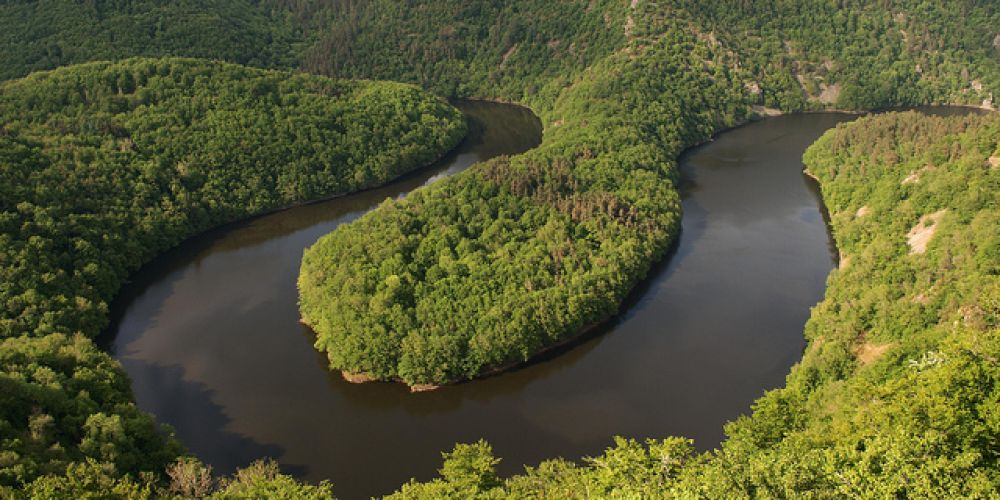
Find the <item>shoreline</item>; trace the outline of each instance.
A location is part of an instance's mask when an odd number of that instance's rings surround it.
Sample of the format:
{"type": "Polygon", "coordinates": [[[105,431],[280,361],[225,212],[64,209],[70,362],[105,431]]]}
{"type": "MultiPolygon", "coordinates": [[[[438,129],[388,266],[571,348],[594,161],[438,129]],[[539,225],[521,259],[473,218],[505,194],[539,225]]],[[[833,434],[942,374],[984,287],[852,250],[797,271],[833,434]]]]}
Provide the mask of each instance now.
{"type": "MultiPolygon", "coordinates": [[[[464,142],[468,136],[468,124],[466,130],[457,142],[430,162],[401,173],[382,182],[360,188],[356,190],[333,194],[296,202],[262,211],[240,219],[210,227],[191,236],[179,242],[177,246],[190,239],[215,230],[223,229],[231,225],[248,222],[266,216],[300,207],[318,204],[353,195],[377,190],[390,184],[404,179],[408,176],[416,174],[439,163],[454,153],[464,142]]],[[[462,118],[466,118],[464,112],[462,118]]]]}
{"type": "MultiPolygon", "coordinates": [[[[471,378],[456,379],[437,384],[422,383],[410,385],[397,376],[387,380],[375,378],[365,372],[353,372],[346,370],[339,370],[343,381],[353,384],[380,383],[396,383],[404,385],[413,393],[434,391],[443,388],[472,382],[496,376],[528,366],[537,362],[546,354],[558,349],[589,338],[591,334],[614,318],[613,316],[605,320],[592,323],[582,328],[577,334],[550,345],[540,350],[524,361],[517,361],[502,365],[489,367],[471,378]]],[[[304,322],[300,321],[303,325],[310,326],[304,322]]]]}
{"type": "MultiPolygon", "coordinates": [[[[132,276],[160,257],[190,240],[218,231],[223,231],[277,213],[301,207],[323,203],[338,199],[379,189],[417,174],[436,165],[445,160],[455,153],[468,138],[468,116],[462,111],[463,120],[466,124],[465,130],[457,142],[430,162],[401,173],[384,181],[352,191],[342,192],[296,202],[264,210],[233,220],[212,225],[189,235],[176,243],[163,249],[140,264],[128,273],[117,286],[113,296],[107,302],[109,309],[113,308],[119,297],[121,290],[132,281],[132,276]]],[[[114,333],[106,328],[92,339],[103,349],[104,341],[114,333]]],[[[455,107],[451,101],[446,101],[450,105],[455,107]]]]}
{"type": "MultiPolygon", "coordinates": [[[[618,311],[607,318],[588,324],[573,334],[534,353],[528,359],[493,367],[488,367],[471,378],[464,378],[452,380],[439,384],[409,384],[397,377],[387,380],[376,379],[367,374],[340,370],[342,380],[354,384],[361,384],[378,382],[391,383],[398,383],[406,386],[411,393],[428,392],[451,386],[473,382],[520,369],[533,364],[552,351],[589,339],[598,329],[606,325],[630,306],[626,305],[629,300],[628,296],[619,306],[618,311]]],[[[804,114],[834,113],[852,115],[860,117],[871,114],[902,112],[909,110],[902,108],[890,108],[878,110],[852,111],[836,109],[824,110],[813,110],[789,113],[780,112],[776,114],[761,114],[751,107],[751,112],[746,119],[730,127],[720,129],[704,140],[684,148],[678,156],[678,160],[690,151],[713,141],[722,134],[759,121],[785,116],[804,114]]],[[[986,109],[977,106],[944,104],[945,105],[927,105],[926,107],[942,108],[955,107],[978,109],[986,109]]],[[[647,276],[637,282],[628,292],[629,297],[639,289],[652,273],[647,272],[647,276]]],[[[468,100],[516,105],[534,112],[526,106],[487,99],[464,99],[468,100]]],[[[820,179],[814,174],[804,167],[802,173],[820,185],[820,179]]],[[[650,269],[666,262],[669,257],[665,256],[652,263],[650,269]]],[[[680,238],[679,230],[667,247],[672,249],[680,238]]],[[[831,242],[835,243],[829,223],[826,223],[831,242]]],[[[308,324],[300,320],[301,323],[312,329],[308,324]]],[[[823,209],[827,210],[824,202],[823,209]]]]}

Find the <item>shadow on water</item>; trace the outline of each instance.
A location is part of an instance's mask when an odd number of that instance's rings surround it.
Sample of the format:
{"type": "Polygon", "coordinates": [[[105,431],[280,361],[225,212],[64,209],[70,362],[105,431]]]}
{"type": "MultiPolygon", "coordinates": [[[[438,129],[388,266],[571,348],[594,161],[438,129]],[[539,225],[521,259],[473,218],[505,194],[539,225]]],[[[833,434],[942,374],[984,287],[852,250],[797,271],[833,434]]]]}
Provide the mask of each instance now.
{"type": "MultiPolygon", "coordinates": [[[[131,378],[138,405],[175,429],[180,440],[195,454],[224,474],[265,455],[278,458],[284,471],[312,479],[332,477],[329,469],[314,464],[350,464],[349,450],[365,448],[362,443],[377,441],[363,432],[332,461],[321,459],[327,452],[306,436],[290,444],[285,439],[291,429],[314,429],[328,415],[343,414],[342,407],[360,406],[375,414],[396,408],[406,416],[434,415],[456,407],[436,396],[420,400],[401,396],[396,385],[379,388],[353,386],[333,377],[311,344],[311,333],[297,322],[295,282],[301,250],[338,225],[355,219],[387,198],[394,198],[491,157],[522,152],[540,143],[542,125],[529,110],[517,106],[471,101],[457,103],[469,121],[469,134],[457,148],[435,164],[402,177],[381,188],[307,204],[223,226],[194,237],[135,272],[112,305],[111,326],[98,343],[120,360],[131,378]],[[302,460],[290,456],[289,450],[312,448],[302,460]],[[266,436],[271,428],[281,431],[273,438],[266,436]]],[[[364,423],[348,414],[348,423],[332,424],[342,432],[364,423]]],[[[347,486],[337,489],[341,495],[357,495],[347,486]]],[[[407,478],[401,476],[392,480],[397,485],[407,478]]]]}
{"type": "Polygon", "coordinates": [[[557,456],[573,459],[602,452],[614,434],[637,438],[681,435],[693,438],[701,450],[719,445],[724,423],[748,411],[749,405],[767,389],[780,386],[805,347],[802,330],[811,306],[822,298],[826,277],[837,260],[815,183],[802,175],[801,152],[825,130],[853,117],[834,114],[785,116],[738,128],[684,154],[680,161],[683,214],[681,237],[627,298],[620,314],[580,338],[508,373],[415,395],[398,383],[349,384],[327,369],[326,358],[312,347],[313,333],[298,322],[296,281],[302,252],[318,238],[383,202],[490,157],[521,152],[537,145],[542,135],[539,120],[522,107],[465,101],[459,105],[471,119],[470,137],[443,161],[377,189],[289,209],[210,231],[159,257],[134,275],[112,307],[112,326],[101,342],[129,372],[139,406],[175,428],[181,443],[223,473],[267,455],[277,459],[287,471],[310,481],[331,480],[340,498],[363,498],[390,492],[412,477],[425,481],[436,474],[441,455],[456,443],[487,439],[502,461],[501,474],[519,473],[521,466],[557,456]]]}
{"type": "MultiPolygon", "coordinates": [[[[820,183],[814,178],[804,173],[802,173],[802,179],[806,187],[813,195],[818,200],[822,200],[822,195],[820,183]]],[[[818,206],[820,215],[828,233],[831,234],[833,230],[831,217],[826,205],[820,202],[818,206]]],[[[830,238],[828,248],[831,260],[836,263],[840,261],[840,253],[833,238],[830,238]]]]}
{"type": "MultiPolygon", "coordinates": [[[[160,423],[195,418],[200,425],[192,429],[196,432],[186,432],[182,440],[189,451],[206,463],[217,464],[215,472],[219,474],[228,474],[233,472],[238,464],[234,464],[227,458],[233,455],[248,457],[279,457],[285,452],[280,445],[262,443],[250,437],[225,430],[231,419],[225,415],[225,409],[213,402],[211,390],[204,384],[185,381],[182,366],[163,367],[147,363],[123,360],[124,368],[133,375],[132,384],[135,393],[145,395],[155,392],[156,398],[144,397],[136,401],[143,410],[153,414],[160,423]]],[[[306,465],[283,462],[279,466],[284,473],[300,476],[308,475],[308,469],[306,465]]]]}

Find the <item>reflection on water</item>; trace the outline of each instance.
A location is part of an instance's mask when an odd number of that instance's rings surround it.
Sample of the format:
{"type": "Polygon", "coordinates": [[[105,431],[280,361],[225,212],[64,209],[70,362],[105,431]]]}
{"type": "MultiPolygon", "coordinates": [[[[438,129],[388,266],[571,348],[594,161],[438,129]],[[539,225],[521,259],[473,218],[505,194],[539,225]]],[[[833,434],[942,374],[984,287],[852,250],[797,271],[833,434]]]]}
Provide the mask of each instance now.
{"type": "Polygon", "coordinates": [[[139,406],[175,428],[180,439],[191,451],[223,473],[265,455],[277,458],[286,470],[309,480],[331,479],[342,498],[359,498],[391,491],[411,477],[429,479],[440,465],[440,453],[457,443],[486,438],[504,460],[500,470],[507,474],[551,456],[575,458],[600,452],[615,434],[636,437],[689,436],[703,449],[716,446],[722,437],[722,424],[744,412],[768,388],[779,386],[804,347],[802,328],[811,306],[820,300],[834,259],[814,183],[800,173],[802,150],[828,128],[851,117],[837,114],[812,114],[771,119],[731,131],[685,155],[680,165],[685,179],[683,234],[670,260],[658,266],[629,302],[631,306],[591,338],[512,373],[415,395],[399,384],[349,385],[325,368],[325,359],[312,348],[312,334],[298,323],[295,282],[303,249],[338,225],[353,220],[388,197],[397,196],[485,158],[528,150],[540,140],[540,124],[527,110],[498,104],[462,103],[475,125],[469,139],[445,161],[383,188],[284,211],[223,228],[193,239],[139,271],[117,300],[107,346],[129,372],[139,406]]]}

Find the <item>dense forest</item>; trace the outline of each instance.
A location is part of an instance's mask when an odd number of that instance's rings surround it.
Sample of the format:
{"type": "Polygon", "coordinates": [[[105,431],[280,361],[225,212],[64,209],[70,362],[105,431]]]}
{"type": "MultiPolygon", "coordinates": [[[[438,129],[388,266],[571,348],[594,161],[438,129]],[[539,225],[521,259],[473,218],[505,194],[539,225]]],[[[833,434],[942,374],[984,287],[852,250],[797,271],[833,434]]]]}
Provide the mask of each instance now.
{"type": "Polygon", "coordinates": [[[68,464],[92,459],[121,473],[160,471],[180,452],[176,445],[132,404],[129,383],[119,366],[90,342],[107,324],[108,304],[127,276],[152,256],[205,229],[289,204],[376,186],[438,158],[458,143],[467,127],[459,112],[444,101],[407,84],[348,81],[189,59],[170,58],[87,64],[63,68],[0,84],[0,156],[3,167],[0,171],[0,336],[3,340],[0,369],[2,416],[0,420],[0,486],[23,486],[42,474],[63,472],[68,464]]]}
{"type": "Polygon", "coordinates": [[[641,49],[641,58],[622,52],[594,66],[554,103],[553,113],[561,123],[548,129],[541,147],[514,158],[501,158],[413,193],[403,200],[391,200],[361,219],[325,237],[305,254],[299,282],[303,319],[317,331],[317,347],[327,352],[334,368],[379,379],[400,379],[413,386],[439,384],[472,377],[488,370],[526,359],[541,349],[577,334],[581,328],[612,316],[628,292],[667,249],[678,233],[680,212],[674,160],[684,147],[706,140],[713,131],[744,121],[749,110],[742,83],[732,79],[724,69],[725,51],[715,51],[684,31],[666,27],[656,43],[641,49]],[[689,69],[701,66],[703,57],[718,58],[718,78],[689,69]],[[647,78],[652,74],[675,74],[671,79],[647,78]]]}
{"type": "MultiPolygon", "coordinates": [[[[447,1],[415,7],[364,4],[349,20],[376,17],[379,37],[364,31],[336,42],[337,50],[387,54],[330,68],[335,73],[356,74],[379,60],[375,75],[416,80],[446,93],[471,91],[530,102],[548,125],[542,147],[515,158],[497,160],[397,202],[392,201],[353,224],[338,229],[305,254],[299,282],[302,317],[317,333],[316,347],[328,354],[332,366],[352,379],[401,380],[417,389],[470,378],[523,361],[613,315],[625,297],[676,238],[680,208],[673,185],[673,160],[683,148],[705,140],[715,131],[745,120],[750,105],[768,105],[791,111],[827,106],[859,109],[928,102],[979,102],[986,91],[970,72],[996,75],[997,62],[984,28],[974,24],[952,40],[958,46],[980,37],[981,50],[936,55],[921,44],[943,44],[933,29],[902,41],[898,33],[915,15],[858,6],[844,14],[777,3],[769,8],[737,6],[750,19],[737,22],[718,8],[639,2],[623,11],[608,3],[604,16],[581,4],[569,3],[550,10],[530,2],[494,8],[465,8],[461,25],[443,27],[457,39],[427,58],[405,58],[384,45],[385,40],[414,40],[440,24],[447,1]],[[912,86],[892,84],[893,92],[880,94],[859,71],[889,72],[891,67],[910,76],[912,86]],[[558,47],[602,23],[615,34],[580,40],[579,57],[559,57],[558,47]],[[485,25],[498,19],[516,19],[518,36],[485,25]],[[527,80],[506,68],[523,51],[517,71],[538,67],[527,80]],[[824,12],[836,21],[831,27],[811,28],[824,12]],[[810,83],[844,90],[813,96],[810,83]],[[476,69],[492,60],[495,70],[480,81],[476,69]],[[486,44],[460,35],[488,31],[486,44]],[[564,76],[542,84],[553,66],[564,76]],[[922,63],[935,70],[913,73],[922,63]],[[722,24],[730,34],[714,35],[722,24]],[[780,33],[800,36],[781,40],[780,33]]],[[[963,12],[984,22],[997,18],[993,10],[971,6],[963,12]]],[[[932,27],[955,17],[940,8],[925,12],[932,27]]],[[[883,85],[889,77],[880,73],[869,75],[883,85]]],[[[437,47],[431,40],[420,40],[415,47],[437,47]]],[[[333,60],[353,60],[347,52],[333,60]]]]}
{"type": "Polygon", "coordinates": [[[183,56],[214,59],[265,68],[292,68],[297,66],[314,30],[314,20],[327,18],[322,13],[341,2],[302,2],[295,0],[188,0],[176,1],[154,0],[10,0],[0,4],[0,44],[4,49],[0,54],[0,79],[17,78],[37,70],[51,69],[58,66],[97,60],[115,60],[137,56],[183,56]]]}
{"type": "Polygon", "coordinates": [[[310,36],[318,39],[305,50],[302,66],[310,72],[411,81],[446,95],[478,95],[529,103],[542,112],[578,74],[607,55],[656,40],[658,28],[649,29],[649,16],[670,18],[673,25],[734,53],[729,70],[738,73],[761,104],[786,110],[827,108],[868,109],[898,105],[955,102],[978,104],[992,94],[1000,96],[1000,69],[997,64],[999,12],[994,3],[974,0],[939,2],[924,0],[846,0],[684,1],[674,2],[600,0],[559,2],[528,0],[513,2],[468,2],[453,0],[414,3],[372,0],[326,2],[333,25],[310,36]]]}
{"type": "Polygon", "coordinates": [[[740,57],[736,69],[743,73],[760,103],[788,110],[824,108],[867,109],[892,105],[954,102],[977,103],[1000,92],[1000,80],[995,55],[1000,48],[995,27],[1000,25],[1000,15],[991,1],[964,0],[946,3],[923,0],[839,1],[810,0],[637,2],[610,0],[552,2],[540,0],[510,2],[442,0],[431,2],[396,2],[385,0],[186,0],[178,3],[153,0],[14,0],[0,4],[1,79],[24,76],[32,71],[99,59],[167,55],[211,58],[262,67],[299,67],[315,74],[410,81],[443,95],[503,98],[539,106],[551,102],[579,72],[641,38],[642,10],[679,19],[678,26],[727,47],[740,57]]]}
{"type": "MultiPolygon", "coordinates": [[[[344,77],[412,82],[447,97],[470,96],[522,102],[539,114],[546,126],[543,145],[525,155],[495,160],[384,206],[322,239],[304,258],[300,287],[303,313],[335,368],[416,383],[440,384],[520,361],[610,315],[677,236],[680,217],[674,164],[680,151],[750,117],[752,105],[791,111],[828,108],[865,109],[924,103],[989,104],[1000,91],[1000,11],[993,2],[746,0],[652,2],[647,0],[390,2],[385,0],[11,1],[0,5],[0,79],[71,63],[145,55],[195,56],[344,77]]],[[[87,340],[107,324],[107,302],[136,266],[192,233],[273,207],[374,185],[436,156],[458,141],[463,127],[453,109],[407,85],[345,81],[184,59],[133,59],[66,68],[0,84],[0,233],[2,365],[0,381],[0,494],[55,497],[97,492],[118,496],[331,496],[329,485],[302,486],[263,462],[220,481],[193,460],[174,461],[183,450],[134,405],[121,367],[87,340]]],[[[904,115],[870,119],[833,131],[808,153],[809,170],[820,178],[844,264],[806,329],[811,345],[783,388],[758,401],[752,415],[731,423],[721,450],[698,456],[682,437],[644,443],[625,440],[582,465],[556,459],[506,481],[497,477],[487,443],[460,445],[447,454],[440,481],[405,486],[401,496],[800,496],[945,496],[987,494],[997,487],[996,171],[982,166],[997,155],[997,118],[935,119],[904,115]],[[911,256],[909,232],[928,246],[911,256]]]]}
{"type": "Polygon", "coordinates": [[[581,497],[652,498],[832,497],[863,498],[989,498],[1000,488],[1000,449],[1000,342],[997,319],[1000,311],[1000,210],[996,201],[1000,186],[1000,116],[940,117],[909,112],[873,116],[832,129],[806,152],[808,171],[819,179],[841,258],[841,266],[829,276],[826,298],[815,308],[805,330],[809,345],[782,389],[772,390],[754,404],[754,412],[727,425],[727,438],[720,450],[697,455],[690,441],[678,437],[641,443],[620,438],[606,452],[579,465],[563,460],[545,462],[512,479],[498,479],[494,467],[498,461],[486,443],[462,444],[446,455],[439,480],[404,485],[397,498],[572,498],[581,497]]]}

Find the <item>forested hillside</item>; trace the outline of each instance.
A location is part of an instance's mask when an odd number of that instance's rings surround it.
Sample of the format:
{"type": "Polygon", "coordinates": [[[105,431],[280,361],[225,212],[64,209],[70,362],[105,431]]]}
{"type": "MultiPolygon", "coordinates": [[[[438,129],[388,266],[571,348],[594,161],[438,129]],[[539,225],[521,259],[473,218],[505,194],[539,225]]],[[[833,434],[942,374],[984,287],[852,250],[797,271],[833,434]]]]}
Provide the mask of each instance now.
{"type": "Polygon", "coordinates": [[[313,33],[318,41],[305,51],[303,65],[309,71],[344,76],[360,76],[411,81],[446,94],[488,96],[530,103],[537,111],[550,105],[576,74],[612,52],[643,44],[659,33],[644,29],[654,17],[670,18],[673,25],[735,53],[730,69],[738,73],[761,104],[788,110],[813,109],[832,106],[842,109],[869,109],[896,105],[956,102],[979,104],[992,93],[1000,97],[1000,68],[998,64],[1000,14],[994,3],[971,0],[936,2],[924,0],[865,1],[787,0],[748,1],[744,0],[659,2],[610,0],[555,2],[532,0],[513,2],[468,2],[449,0],[411,4],[386,0],[354,2],[327,1],[334,24],[313,33]]]}
{"type": "Polygon", "coordinates": [[[832,105],[839,109],[875,109],[884,107],[933,103],[979,103],[993,96],[1000,96],[1000,76],[998,70],[1000,11],[993,2],[971,1],[936,2],[924,0],[895,0],[875,2],[866,0],[818,1],[788,0],[703,2],[685,0],[679,3],[694,16],[699,27],[739,53],[742,66],[751,71],[761,90],[764,104],[788,110],[813,109],[832,105]]]}
{"type": "Polygon", "coordinates": [[[118,59],[136,56],[185,56],[211,58],[262,67],[294,67],[298,62],[298,52],[302,45],[301,23],[296,23],[281,9],[271,9],[272,3],[247,0],[193,0],[177,1],[145,0],[53,0],[49,1],[11,0],[0,4],[0,80],[21,77],[31,72],[69,64],[98,60],[118,59]]]}
{"type": "MultiPolygon", "coordinates": [[[[522,102],[540,115],[546,128],[542,147],[525,155],[490,162],[385,206],[323,239],[304,259],[302,309],[336,368],[415,383],[445,383],[516,362],[615,313],[624,297],[676,238],[680,214],[673,167],[679,151],[747,118],[754,104],[790,111],[827,108],[865,109],[924,103],[979,104],[1000,93],[1000,8],[988,1],[743,0],[659,2],[645,0],[393,2],[389,0],[17,2],[0,4],[0,79],[75,62],[143,55],[188,55],[337,76],[389,79],[419,84],[445,96],[473,96],[522,102]]],[[[343,81],[189,60],[135,60],[65,68],[0,85],[0,211],[2,372],[0,376],[0,488],[26,488],[24,495],[76,496],[87,490],[136,497],[168,492],[191,495],[215,490],[198,464],[172,466],[168,482],[161,471],[181,450],[133,405],[121,368],[88,340],[106,324],[106,304],[130,271],[158,252],[207,227],[296,201],[373,185],[439,154],[457,141],[462,123],[450,108],[408,86],[343,81]]],[[[442,468],[444,481],[406,487],[403,496],[660,496],[669,492],[710,497],[760,495],[985,496],[997,484],[996,171],[982,166],[996,151],[997,119],[925,120],[909,115],[837,129],[809,154],[810,169],[822,180],[840,249],[851,259],[830,280],[830,292],[806,330],[812,343],[784,389],[767,394],[747,417],[727,427],[730,437],[717,453],[695,456],[684,438],[644,445],[625,441],[584,467],[556,460],[506,482],[496,478],[486,444],[458,446],[442,468]],[[909,255],[908,232],[923,238],[940,224],[923,253],[909,255]]],[[[261,465],[225,484],[219,494],[322,494],[261,465]]]]}
{"type": "Polygon", "coordinates": [[[120,473],[161,472],[180,449],[132,404],[129,383],[118,365],[89,341],[107,325],[108,304],[127,276],[151,257],[204,229],[290,204],[378,185],[440,157],[461,140],[466,126],[459,112],[442,100],[406,84],[348,81],[189,59],[167,58],[73,66],[0,84],[0,263],[0,338],[4,338],[1,354],[0,486],[20,486],[45,473],[61,473],[69,463],[91,458],[120,473]]]}
{"type": "Polygon", "coordinates": [[[1000,486],[998,439],[1000,435],[1000,342],[997,319],[1000,311],[1000,211],[996,200],[1000,187],[1000,116],[938,118],[910,112],[868,117],[830,131],[805,154],[808,170],[820,180],[842,262],[829,278],[826,298],[814,310],[805,330],[810,344],[782,389],[771,391],[755,403],[753,413],[726,426],[727,438],[720,450],[697,456],[690,442],[677,437],[643,444],[625,439],[583,466],[560,460],[546,462],[520,476],[501,481],[494,473],[495,460],[487,444],[460,445],[447,455],[440,480],[405,486],[397,495],[402,498],[472,497],[549,498],[588,497],[644,498],[681,497],[724,498],[760,497],[989,498],[1000,486]]]}
{"type": "Polygon", "coordinates": [[[177,55],[212,58],[262,67],[299,67],[313,73],[414,82],[448,96],[498,97],[538,105],[551,102],[578,72],[628,45],[646,21],[633,7],[678,19],[686,29],[735,51],[752,91],[759,94],[761,103],[789,110],[830,106],[849,109],[935,102],[980,102],[991,94],[1000,95],[1000,80],[996,60],[1000,15],[992,2],[965,0],[944,3],[921,0],[861,1],[787,0],[747,1],[743,0],[662,2],[611,0],[550,2],[538,0],[503,2],[440,0],[432,2],[397,2],[386,0],[187,0],[179,3],[150,0],[33,1],[15,0],[0,5],[1,79],[23,76],[32,71],[85,61],[135,56],[177,55]]]}
{"type": "Polygon", "coordinates": [[[389,201],[360,220],[328,235],[306,253],[299,282],[303,319],[317,331],[317,346],[328,353],[334,368],[376,379],[400,379],[412,386],[434,385],[473,377],[483,372],[526,359],[543,348],[576,335],[581,328],[612,316],[630,289],[665,252],[679,229],[680,204],[675,185],[675,159],[684,147],[706,140],[712,132],[746,120],[748,107],[742,83],[733,80],[726,69],[726,51],[712,49],[685,31],[665,26],[655,42],[630,54],[615,54],[592,67],[555,101],[552,114],[560,117],[539,148],[511,159],[497,159],[397,201],[389,201]],[[706,57],[717,66],[716,78],[698,71],[706,57]],[[647,78],[654,74],[670,74],[673,79],[647,78]]]}
{"type": "MultiPolygon", "coordinates": [[[[909,7],[912,11],[857,6],[840,13],[813,1],[756,5],[736,3],[726,10],[689,4],[607,3],[601,16],[592,5],[570,3],[549,9],[531,1],[492,9],[453,6],[461,22],[441,26],[446,2],[416,6],[374,2],[344,16],[352,23],[375,22],[369,28],[337,41],[339,60],[353,63],[328,68],[335,73],[376,75],[416,80],[444,92],[473,92],[530,102],[549,126],[541,148],[510,160],[498,160],[382,208],[326,237],[305,255],[299,283],[303,318],[318,334],[316,344],[349,379],[401,380],[418,389],[475,377],[523,361],[613,315],[625,297],[676,237],[680,209],[672,183],[674,160],[681,150],[747,118],[750,105],[778,106],[786,111],[836,106],[859,109],[928,102],[979,102],[990,93],[973,76],[1000,74],[984,24],[974,24],[949,39],[939,34],[962,23],[945,9],[909,7]],[[903,40],[898,33],[916,18],[932,27],[903,40]],[[585,38],[586,28],[602,23],[611,34],[585,38]],[[729,23],[731,11],[744,12],[749,20],[729,23]],[[425,57],[405,57],[407,49],[423,48],[425,57]],[[833,22],[814,28],[819,16],[827,14],[833,22]],[[979,50],[961,51],[957,47],[977,41],[979,50]],[[581,52],[568,58],[563,42],[581,52]],[[351,53],[385,55],[354,60],[351,53]],[[385,40],[402,40],[403,47],[385,46],[385,40]],[[826,96],[811,96],[821,83],[826,96]],[[512,26],[486,25],[509,19],[512,26]],[[561,77],[546,78],[557,67],[561,77]]],[[[994,9],[970,6],[963,13],[986,24],[998,16],[994,9]]]]}

